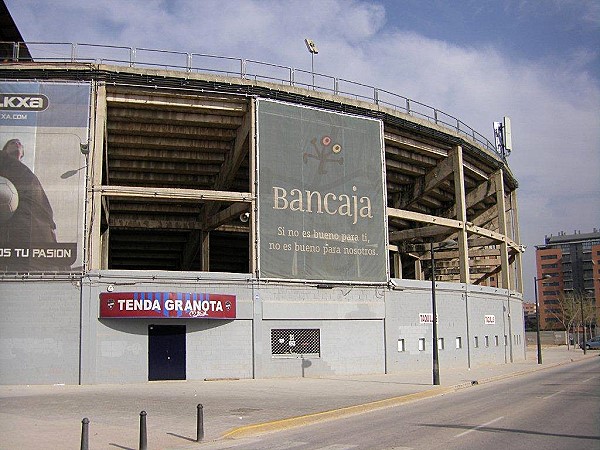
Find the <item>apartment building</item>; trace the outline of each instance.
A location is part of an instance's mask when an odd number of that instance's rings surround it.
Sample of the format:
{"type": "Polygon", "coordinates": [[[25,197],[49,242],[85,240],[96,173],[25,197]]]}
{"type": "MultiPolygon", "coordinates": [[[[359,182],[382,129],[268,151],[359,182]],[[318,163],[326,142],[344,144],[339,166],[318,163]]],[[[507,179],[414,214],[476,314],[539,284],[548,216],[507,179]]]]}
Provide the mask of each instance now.
{"type": "Polygon", "coordinates": [[[588,298],[592,300],[592,313],[594,318],[586,317],[586,322],[598,323],[600,300],[600,230],[595,229],[590,233],[583,233],[579,231],[569,234],[562,232],[555,236],[551,235],[546,237],[543,245],[536,246],[537,286],[540,311],[540,327],[545,330],[565,329],[567,310],[577,308],[575,304],[579,298],[588,298]],[[571,299],[571,305],[564,305],[564,298],[571,299]]]}

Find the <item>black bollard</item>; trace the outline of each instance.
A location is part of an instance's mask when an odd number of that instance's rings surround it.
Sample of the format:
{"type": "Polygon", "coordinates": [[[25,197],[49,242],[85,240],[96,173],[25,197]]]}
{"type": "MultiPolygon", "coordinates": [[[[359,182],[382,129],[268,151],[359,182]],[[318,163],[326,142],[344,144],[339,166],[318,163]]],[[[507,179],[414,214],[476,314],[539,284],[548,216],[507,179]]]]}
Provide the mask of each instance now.
{"type": "Polygon", "coordinates": [[[199,442],[203,440],[204,436],[203,412],[203,405],[198,403],[197,408],[197,437],[196,441],[199,442]]]}
{"type": "Polygon", "coordinates": [[[147,435],[146,418],[147,414],[146,411],[141,411],[140,414],[140,427],[139,446],[139,450],[147,450],[147,435]]]}
{"type": "Polygon", "coordinates": [[[81,441],[80,450],[88,450],[89,446],[89,419],[85,417],[82,421],[81,441]]]}

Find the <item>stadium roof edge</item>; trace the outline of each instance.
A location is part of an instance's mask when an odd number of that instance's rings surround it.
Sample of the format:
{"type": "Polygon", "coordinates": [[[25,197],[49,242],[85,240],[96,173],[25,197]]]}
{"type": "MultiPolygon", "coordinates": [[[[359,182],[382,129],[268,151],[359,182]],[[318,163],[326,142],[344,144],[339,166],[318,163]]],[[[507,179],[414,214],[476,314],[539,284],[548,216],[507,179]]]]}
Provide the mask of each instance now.
{"type": "Polygon", "coordinates": [[[487,149],[479,143],[452,129],[395,109],[365,101],[296,86],[290,86],[258,80],[252,80],[236,77],[184,71],[77,62],[51,62],[41,63],[30,61],[26,62],[9,62],[0,65],[0,79],[19,80],[55,81],[59,80],[72,81],[96,81],[141,87],[155,86],[168,89],[183,90],[196,90],[234,95],[242,95],[268,98],[299,103],[307,106],[320,107],[351,114],[364,115],[404,128],[412,129],[419,134],[444,141],[451,145],[460,145],[474,153],[493,167],[503,169],[506,175],[505,180],[510,186],[516,188],[518,184],[506,162],[496,153],[487,149]]]}

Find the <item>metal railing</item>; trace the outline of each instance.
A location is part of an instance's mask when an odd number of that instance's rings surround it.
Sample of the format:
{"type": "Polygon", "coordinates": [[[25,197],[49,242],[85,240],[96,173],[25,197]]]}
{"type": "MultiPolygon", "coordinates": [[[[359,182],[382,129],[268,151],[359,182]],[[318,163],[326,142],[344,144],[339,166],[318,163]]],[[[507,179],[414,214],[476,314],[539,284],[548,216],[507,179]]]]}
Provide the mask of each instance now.
{"type": "Polygon", "coordinates": [[[240,78],[246,80],[261,81],[310,89],[367,102],[378,105],[422,119],[454,131],[502,157],[494,145],[484,136],[457,118],[436,108],[380,88],[344,79],[300,69],[248,59],[205,54],[132,47],[79,43],[23,42],[0,42],[0,52],[3,56],[3,60],[10,62],[31,61],[29,54],[35,55],[35,62],[83,62],[101,64],[125,65],[131,67],[151,67],[189,72],[205,73],[240,78]]]}

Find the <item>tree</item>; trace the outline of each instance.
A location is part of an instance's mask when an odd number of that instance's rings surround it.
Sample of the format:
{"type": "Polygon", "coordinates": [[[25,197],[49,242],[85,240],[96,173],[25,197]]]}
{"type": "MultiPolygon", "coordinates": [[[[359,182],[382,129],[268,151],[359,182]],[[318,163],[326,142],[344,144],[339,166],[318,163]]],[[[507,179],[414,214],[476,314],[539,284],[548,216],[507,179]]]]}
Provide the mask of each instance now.
{"type": "Polygon", "coordinates": [[[592,337],[592,330],[595,326],[596,322],[596,306],[594,300],[593,293],[588,292],[583,304],[583,309],[584,323],[588,330],[587,336],[588,338],[592,337]]]}
{"type": "MultiPolygon", "coordinates": [[[[576,290],[578,291],[561,292],[558,297],[556,308],[552,308],[548,311],[555,316],[568,332],[577,325],[577,341],[580,342],[579,334],[579,330],[589,326],[590,332],[589,337],[591,334],[592,325],[595,320],[595,306],[593,303],[593,297],[587,292],[576,290]]],[[[569,347],[569,342],[566,343],[569,347]]]]}
{"type": "MultiPolygon", "coordinates": [[[[570,339],[568,339],[568,333],[574,325],[584,326],[590,321],[590,317],[593,317],[593,308],[591,300],[586,292],[576,291],[571,291],[567,292],[561,291],[559,294],[554,307],[549,309],[550,314],[556,318],[562,325],[567,332],[567,346],[570,347],[570,339]],[[584,319],[583,325],[581,322],[581,309],[583,303],[584,319]]],[[[577,332],[579,333],[579,328],[577,332]]],[[[577,340],[579,341],[579,336],[577,340]]]]}

